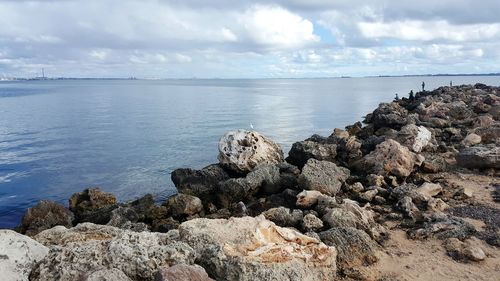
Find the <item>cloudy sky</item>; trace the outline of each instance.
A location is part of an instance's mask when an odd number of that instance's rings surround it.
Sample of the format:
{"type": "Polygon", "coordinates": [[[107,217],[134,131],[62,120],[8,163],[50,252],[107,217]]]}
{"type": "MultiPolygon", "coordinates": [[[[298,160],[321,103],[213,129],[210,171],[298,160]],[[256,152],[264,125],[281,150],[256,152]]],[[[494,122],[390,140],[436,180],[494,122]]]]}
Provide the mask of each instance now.
{"type": "Polygon", "coordinates": [[[479,73],[500,72],[500,0],[343,0],[286,0],[263,1],[229,0],[113,0],[41,0],[35,1],[13,0],[0,0],[0,76],[38,76],[42,67],[49,76],[96,77],[186,78],[194,77],[207,78],[311,77],[417,74],[438,73],[479,73]]]}

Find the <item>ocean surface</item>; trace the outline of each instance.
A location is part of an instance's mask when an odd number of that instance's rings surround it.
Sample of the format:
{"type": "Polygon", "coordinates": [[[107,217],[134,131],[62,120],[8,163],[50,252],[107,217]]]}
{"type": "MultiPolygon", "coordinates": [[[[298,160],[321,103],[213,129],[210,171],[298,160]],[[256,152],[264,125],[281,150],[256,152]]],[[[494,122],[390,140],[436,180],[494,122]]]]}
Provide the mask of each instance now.
{"type": "Polygon", "coordinates": [[[41,199],[52,200],[66,204],[70,195],[85,188],[96,186],[113,193],[121,200],[130,200],[151,192],[160,200],[176,192],[169,176],[172,170],[182,167],[201,168],[217,161],[217,142],[227,130],[253,128],[279,143],[287,153],[293,142],[304,139],[315,133],[328,136],[336,126],[341,128],[360,120],[381,102],[391,101],[397,92],[401,98],[411,90],[418,91],[423,80],[428,90],[449,84],[450,80],[455,84],[472,84],[478,82],[500,86],[500,76],[459,77],[340,78],[336,79],[196,80],[57,80],[0,82],[0,228],[12,227],[18,224],[25,210],[41,199]]]}

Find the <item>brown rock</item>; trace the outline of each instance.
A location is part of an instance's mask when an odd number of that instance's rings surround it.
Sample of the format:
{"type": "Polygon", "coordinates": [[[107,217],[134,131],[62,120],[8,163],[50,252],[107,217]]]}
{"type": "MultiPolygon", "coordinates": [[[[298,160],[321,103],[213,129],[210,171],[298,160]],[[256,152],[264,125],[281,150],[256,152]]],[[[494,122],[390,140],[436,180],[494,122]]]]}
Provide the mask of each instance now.
{"type": "Polygon", "coordinates": [[[21,224],[18,228],[20,232],[29,236],[33,236],[44,230],[49,229],[55,226],[60,225],[67,227],[71,227],[74,217],[73,213],[60,204],[50,201],[42,200],[36,205],[28,209],[24,215],[21,224]]]}
{"type": "Polygon", "coordinates": [[[160,267],[157,272],[155,276],[155,281],[212,281],[215,279],[210,278],[203,267],[196,265],[179,264],[169,267],[160,267]]]}

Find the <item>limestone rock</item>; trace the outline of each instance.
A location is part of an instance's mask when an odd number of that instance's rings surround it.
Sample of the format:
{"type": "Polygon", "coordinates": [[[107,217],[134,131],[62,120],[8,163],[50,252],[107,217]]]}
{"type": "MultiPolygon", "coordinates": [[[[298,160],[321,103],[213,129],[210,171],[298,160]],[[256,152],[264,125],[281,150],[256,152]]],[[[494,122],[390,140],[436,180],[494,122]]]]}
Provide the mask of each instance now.
{"type": "Polygon", "coordinates": [[[172,172],[171,179],[180,194],[181,193],[196,196],[203,200],[213,201],[213,197],[219,182],[229,179],[228,173],[218,164],[212,164],[200,170],[195,170],[187,168],[177,169],[172,172]]]}
{"type": "Polygon", "coordinates": [[[103,269],[95,271],[89,274],[84,280],[85,281],[133,281],[122,271],[114,268],[112,269],[103,269]]]}
{"type": "Polygon", "coordinates": [[[401,144],[406,146],[414,152],[421,152],[423,148],[427,146],[430,142],[432,138],[432,134],[426,127],[422,126],[417,126],[414,124],[410,124],[401,128],[401,129],[397,134],[396,140],[401,144]]]}
{"type": "Polygon", "coordinates": [[[98,187],[95,188],[90,188],[78,193],[73,194],[69,200],[69,208],[75,215],[76,222],[90,222],[104,224],[108,222],[110,218],[111,211],[118,206],[116,204],[116,197],[112,194],[101,191],[98,187]]]}
{"type": "Polygon", "coordinates": [[[445,248],[448,254],[452,257],[457,260],[469,260],[478,262],[484,260],[486,257],[486,255],[479,245],[478,247],[477,243],[475,243],[473,239],[469,239],[463,242],[456,238],[448,238],[445,242],[445,248]]]}
{"type": "Polygon", "coordinates": [[[408,120],[407,121],[408,112],[405,108],[401,107],[398,103],[392,102],[390,103],[381,103],[378,107],[373,113],[371,117],[371,120],[375,128],[376,129],[386,127],[398,129],[407,124],[408,120]]]}
{"type": "Polygon", "coordinates": [[[23,216],[21,224],[18,228],[20,232],[29,236],[33,236],[40,232],[44,230],[49,229],[57,225],[61,225],[67,227],[71,227],[74,216],[72,212],[67,209],[63,206],[55,202],[51,201],[42,200],[36,205],[28,209],[23,216]]]}
{"type": "Polygon", "coordinates": [[[303,190],[303,191],[296,195],[297,198],[296,205],[300,207],[307,208],[308,208],[318,203],[318,199],[324,195],[320,192],[316,190],[303,190]]]}
{"type": "Polygon", "coordinates": [[[203,210],[202,201],[197,197],[180,193],[173,196],[168,199],[164,204],[167,208],[169,214],[175,218],[183,217],[184,218],[195,215],[203,210]]]}
{"type": "Polygon", "coordinates": [[[500,146],[492,145],[477,145],[477,146],[465,148],[457,155],[456,159],[458,165],[466,168],[477,169],[485,169],[489,168],[500,169],[500,146]]]}
{"type": "Polygon", "coordinates": [[[474,133],[470,133],[472,134],[467,135],[462,142],[462,145],[467,146],[472,146],[481,143],[481,136],[478,135],[474,133]]]}
{"type": "Polygon", "coordinates": [[[169,267],[160,267],[158,271],[155,276],[155,281],[213,281],[213,279],[209,277],[204,268],[198,265],[179,264],[169,267]]]}
{"type": "Polygon", "coordinates": [[[303,169],[299,179],[299,185],[303,188],[309,190],[316,190],[327,195],[333,196],[339,192],[342,185],[349,176],[351,171],[343,167],[340,167],[331,162],[325,161],[319,161],[315,159],[309,159],[303,169]]]}
{"type": "Polygon", "coordinates": [[[218,157],[220,164],[233,170],[236,172],[241,172],[245,173],[251,171],[260,164],[277,164],[283,162],[283,153],[281,149],[278,145],[268,138],[255,131],[238,130],[236,131],[228,131],[219,141],[219,155],[218,157]]]}
{"type": "Polygon", "coordinates": [[[305,232],[316,231],[321,230],[319,229],[323,228],[323,221],[316,216],[316,215],[309,213],[310,214],[306,214],[303,218],[302,224],[302,228],[305,232]]]}
{"type": "Polygon", "coordinates": [[[82,223],[70,229],[59,226],[44,231],[35,236],[36,240],[50,247],[50,252],[37,266],[32,273],[32,280],[77,280],[85,278],[89,272],[112,268],[120,270],[133,280],[152,280],[155,272],[161,266],[182,263],[192,264],[195,258],[195,254],[192,248],[183,242],[173,241],[167,233],[136,232],[119,229],[114,227],[89,223],[82,223]]]}
{"type": "Polygon", "coordinates": [[[1,276],[0,279],[4,280],[21,281],[28,281],[29,275],[33,266],[47,255],[49,251],[49,249],[31,238],[23,235],[11,230],[2,229],[0,232],[0,272],[1,276]]]}
{"type": "Polygon", "coordinates": [[[301,168],[307,163],[308,159],[313,158],[319,160],[331,161],[332,162],[334,161],[337,154],[337,146],[334,144],[321,143],[313,141],[307,140],[305,141],[297,142],[293,144],[291,149],[287,158],[287,162],[297,166],[301,168]]]}
{"type": "Polygon", "coordinates": [[[283,227],[298,227],[303,219],[303,212],[300,210],[291,210],[287,208],[283,207],[279,207],[277,208],[273,208],[266,211],[262,213],[265,218],[273,222],[277,225],[283,227]]]}
{"type": "Polygon", "coordinates": [[[315,280],[334,280],[336,275],[336,251],[334,247],[329,247],[317,240],[290,229],[279,227],[267,220],[263,216],[255,217],[232,218],[228,220],[220,219],[195,219],[182,223],[179,229],[181,240],[189,244],[196,250],[198,257],[197,261],[206,269],[209,274],[219,280],[315,280]]]}
{"type": "Polygon", "coordinates": [[[442,187],[439,183],[435,183],[425,182],[419,187],[415,189],[416,194],[418,195],[413,197],[418,198],[423,201],[428,201],[433,197],[437,195],[442,192],[443,188],[442,187]]]}
{"type": "Polygon", "coordinates": [[[412,173],[414,166],[420,162],[417,156],[407,148],[403,146],[396,141],[391,139],[389,139],[376,146],[375,150],[363,158],[364,168],[370,173],[381,175],[392,175],[400,177],[407,177],[412,173]]]}

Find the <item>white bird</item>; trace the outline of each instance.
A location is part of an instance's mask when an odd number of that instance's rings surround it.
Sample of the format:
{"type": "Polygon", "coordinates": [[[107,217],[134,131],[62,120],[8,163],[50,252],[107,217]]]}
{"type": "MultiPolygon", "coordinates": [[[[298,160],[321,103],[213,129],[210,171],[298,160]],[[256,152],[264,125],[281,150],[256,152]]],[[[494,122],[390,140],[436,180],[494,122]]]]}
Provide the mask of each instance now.
{"type": "Polygon", "coordinates": [[[252,123],[250,123],[250,127],[253,131],[254,128],[252,123]]]}

